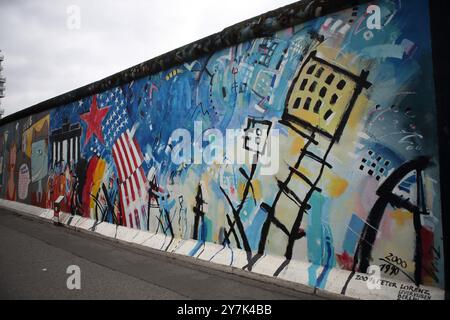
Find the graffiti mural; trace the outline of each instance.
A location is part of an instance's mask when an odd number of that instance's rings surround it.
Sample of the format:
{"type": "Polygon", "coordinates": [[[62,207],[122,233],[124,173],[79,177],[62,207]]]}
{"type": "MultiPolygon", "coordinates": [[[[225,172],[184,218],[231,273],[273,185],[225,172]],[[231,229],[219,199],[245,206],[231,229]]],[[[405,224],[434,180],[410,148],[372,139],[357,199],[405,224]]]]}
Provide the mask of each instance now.
{"type": "Polygon", "coordinates": [[[167,239],[162,249],[167,250],[174,239],[193,239],[197,244],[189,254],[198,258],[207,242],[215,243],[231,254],[230,265],[236,249],[246,252],[245,269],[251,271],[265,255],[276,255],[284,260],[273,275],[280,276],[294,259],[310,263],[308,278],[311,285],[323,288],[332,268],[364,273],[375,264],[385,276],[419,285],[444,286],[438,152],[430,39],[427,2],[415,0],[402,5],[400,1],[385,0],[370,3],[379,10],[368,11],[368,5],[361,5],[282,30],[270,36],[253,39],[172,68],[1,127],[0,132],[0,195],[5,199],[50,208],[59,196],[63,196],[62,211],[100,221],[161,234],[167,239]],[[279,164],[275,172],[266,174],[260,160],[274,152],[269,137],[276,132],[279,143],[279,164]],[[240,163],[216,146],[232,149],[247,159],[240,163]],[[187,141],[174,134],[178,129],[190,136],[187,141]],[[371,11],[379,13],[380,26],[375,25],[371,11]],[[173,153],[180,154],[181,161],[173,161],[173,153]],[[230,135],[228,130],[235,130],[243,135],[230,135]],[[213,161],[203,161],[207,154],[213,161]]]}

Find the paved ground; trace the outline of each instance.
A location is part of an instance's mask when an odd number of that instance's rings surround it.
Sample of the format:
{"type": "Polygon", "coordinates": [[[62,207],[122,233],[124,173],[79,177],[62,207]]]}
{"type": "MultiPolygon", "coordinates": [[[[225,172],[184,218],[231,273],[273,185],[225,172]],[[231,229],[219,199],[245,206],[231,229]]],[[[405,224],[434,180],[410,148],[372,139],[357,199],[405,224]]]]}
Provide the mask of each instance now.
{"type": "Polygon", "coordinates": [[[207,269],[177,261],[164,257],[60,227],[56,227],[49,223],[17,215],[4,209],[0,210],[0,299],[173,299],[231,299],[242,300],[259,299],[263,300],[274,299],[320,299],[316,296],[305,294],[273,285],[214,270],[207,269]],[[66,272],[69,265],[78,265],[81,270],[81,290],[68,290],[66,283],[69,276],[66,272]]]}

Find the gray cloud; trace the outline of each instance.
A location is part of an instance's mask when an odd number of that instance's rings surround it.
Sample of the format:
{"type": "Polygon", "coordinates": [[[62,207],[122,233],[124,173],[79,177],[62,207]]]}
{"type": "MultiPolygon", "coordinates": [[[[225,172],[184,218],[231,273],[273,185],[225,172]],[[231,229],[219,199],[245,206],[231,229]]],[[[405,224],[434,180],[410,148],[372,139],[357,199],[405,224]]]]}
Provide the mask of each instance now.
{"type": "Polygon", "coordinates": [[[293,0],[254,0],[250,1],[234,0],[133,0],[129,1],[109,0],[38,0],[22,0],[6,2],[2,0],[0,4],[0,48],[5,57],[3,74],[7,77],[6,96],[1,103],[7,115],[55,96],[98,80],[159,55],[219,31],[233,24],[293,2],[293,0]],[[81,26],[80,30],[70,30],[67,26],[68,17],[67,8],[73,4],[80,8],[81,26]]]}

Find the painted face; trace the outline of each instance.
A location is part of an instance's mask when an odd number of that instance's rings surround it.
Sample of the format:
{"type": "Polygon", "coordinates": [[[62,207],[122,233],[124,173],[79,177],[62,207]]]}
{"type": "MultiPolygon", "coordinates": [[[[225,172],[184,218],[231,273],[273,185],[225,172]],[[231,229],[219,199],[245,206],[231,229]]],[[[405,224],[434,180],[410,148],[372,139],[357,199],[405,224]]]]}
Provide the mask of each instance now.
{"type": "Polygon", "coordinates": [[[47,175],[48,171],[48,158],[47,145],[45,140],[41,140],[32,144],[31,162],[32,182],[38,181],[42,179],[47,175]]]}

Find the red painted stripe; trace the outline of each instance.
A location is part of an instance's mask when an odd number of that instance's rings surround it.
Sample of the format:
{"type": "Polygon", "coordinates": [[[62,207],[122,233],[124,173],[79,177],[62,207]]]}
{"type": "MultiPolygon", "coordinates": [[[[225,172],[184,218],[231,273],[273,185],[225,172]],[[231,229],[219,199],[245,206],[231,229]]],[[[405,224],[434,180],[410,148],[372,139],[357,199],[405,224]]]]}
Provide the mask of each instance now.
{"type": "Polygon", "coordinates": [[[135,217],[136,221],[136,227],[139,228],[140,228],[140,222],[139,213],[137,209],[135,209],[134,212],[135,217]]]}
{"type": "Polygon", "coordinates": [[[132,182],[133,176],[131,176],[131,177],[127,179],[127,182],[130,186],[131,191],[132,195],[132,200],[133,202],[136,201],[136,192],[133,187],[134,186],[132,182]]]}
{"type": "Polygon", "coordinates": [[[138,166],[141,166],[144,161],[144,157],[141,151],[139,144],[138,144],[136,139],[130,136],[130,138],[133,143],[133,152],[135,155],[138,162],[138,166]]]}
{"type": "Polygon", "coordinates": [[[131,223],[130,227],[133,228],[134,228],[132,216],[131,212],[129,215],[130,225],[131,223]]]}
{"type": "Polygon", "coordinates": [[[128,143],[126,140],[126,133],[124,133],[120,138],[119,140],[121,144],[122,148],[123,155],[124,155],[127,161],[128,167],[130,171],[128,172],[127,173],[127,177],[130,177],[135,169],[133,160],[131,157],[128,143]]]}
{"type": "Polygon", "coordinates": [[[112,152],[114,160],[115,165],[118,173],[119,175],[120,182],[123,182],[124,178],[123,180],[123,173],[121,169],[120,168],[117,156],[115,150],[117,148],[113,148],[113,152],[112,152]]]}
{"type": "MultiPolygon", "coordinates": [[[[143,189],[144,198],[148,195],[148,190],[149,186],[146,177],[145,179],[145,174],[143,169],[141,166],[137,171],[139,176],[138,176],[140,183],[144,185],[141,185],[142,191],[143,189]]],[[[147,201],[147,199],[145,199],[143,200],[147,201]]]]}
{"type": "Polygon", "coordinates": [[[135,145],[136,151],[138,154],[139,158],[141,162],[141,165],[144,161],[144,156],[141,149],[140,148],[139,144],[136,142],[134,138],[133,141],[135,141],[134,145],[135,145]]]}
{"type": "Polygon", "coordinates": [[[130,204],[130,195],[128,189],[129,191],[129,187],[128,184],[129,180],[127,180],[129,179],[125,180],[124,184],[124,188],[126,196],[126,200],[127,212],[129,208],[128,208],[130,204]]]}
{"type": "Polygon", "coordinates": [[[132,149],[133,149],[131,145],[132,143],[135,149],[136,147],[136,145],[134,141],[128,133],[127,131],[125,135],[128,138],[124,140],[128,141],[127,142],[127,149],[131,156],[133,160],[134,166],[133,171],[135,171],[139,166],[135,153],[132,149]]]}
{"type": "Polygon", "coordinates": [[[133,177],[135,184],[137,187],[138,191],[138,195],[141,200],[142,198],[142,187],[143,187],[139,182],[138,177],[138,173],[139,169],[133,173],[133,177]]]}
{"type": "Polygon", "coordinates": [[[125,202],[124,197],[125,197],[123,184],[121,184],[120,187],[120,204],[121,210],[122,224],[123,226],[127,226],[128,225],[126,219],[125,209],[124,204],[125,202]]]}
{"type": "Polygon", "coordinates": [[[128,162],[123,153],[123,151],[121,151],[121,142],[120,137],[116,142],[117,145],[120,162],[124,171],[124,181],[129,177],[129,173],[127,169],[128,164],[126,163],[128,162]]]}

